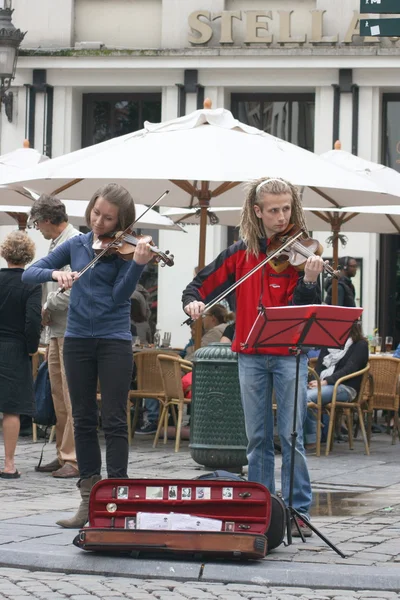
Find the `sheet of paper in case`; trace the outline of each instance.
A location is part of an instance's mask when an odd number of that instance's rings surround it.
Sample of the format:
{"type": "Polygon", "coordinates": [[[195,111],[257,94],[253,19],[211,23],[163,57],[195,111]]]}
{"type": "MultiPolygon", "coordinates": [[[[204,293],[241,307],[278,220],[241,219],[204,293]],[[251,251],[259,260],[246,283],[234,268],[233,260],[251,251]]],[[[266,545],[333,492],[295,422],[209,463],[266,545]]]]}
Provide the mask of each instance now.
{"type": "Polygon", "coordinates": [[[172,530],[195,531],[221,531],[222,527],[222,520],[207,518],[183,514],[171,513],[169,516],[169,529],[172,530]]]}
{"type": "Polygon", "coordinates": [[[136,519],[136,529],[162,530],[167,530],[169,527],[169,515],[162,513],[154,513],[138,512],[136,519]]]}

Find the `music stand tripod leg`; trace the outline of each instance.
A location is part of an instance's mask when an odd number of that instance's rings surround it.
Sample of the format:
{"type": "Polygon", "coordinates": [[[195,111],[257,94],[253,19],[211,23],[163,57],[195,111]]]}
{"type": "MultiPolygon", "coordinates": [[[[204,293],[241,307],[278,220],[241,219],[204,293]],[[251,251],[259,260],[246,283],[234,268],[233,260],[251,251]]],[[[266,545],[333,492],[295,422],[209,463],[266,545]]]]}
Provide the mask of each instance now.
{"type": "Polygon", "coordinates": [[[292,545],[291,520],[293,520],[303,542],[307,542],[306,541],[297,519],[301,519],[313,532],[342,558],[346,558],[346,556],[331,542],[305,517],[292,506],[293,499],[294,477],[296,442],[298,434],[297,431],[297,418],[298,396],[299,383],[300,359],[302,348],[299,344],[292,350],[296,357],[295,395],[294,397],[293,424],[291,436],[291,450],[290,471],[289,488],[288,511],[287,541],[287,545],[292,545]]]}

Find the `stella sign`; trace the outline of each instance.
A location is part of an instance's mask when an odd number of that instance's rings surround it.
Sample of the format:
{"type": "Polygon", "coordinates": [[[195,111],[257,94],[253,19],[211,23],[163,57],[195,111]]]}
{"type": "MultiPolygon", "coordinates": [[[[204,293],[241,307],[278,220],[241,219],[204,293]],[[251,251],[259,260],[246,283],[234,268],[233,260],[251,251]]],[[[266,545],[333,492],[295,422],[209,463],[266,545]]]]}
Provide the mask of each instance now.
{"type": "MultiPolygon", "coordinates": [[[[242,44],[268,44],[277,43],[282,45],[296,43],[325,44],[352,43],[354,35],[360,35],[359,27],[360,13],[355,10],[343,39],[339,41],[339,34],[328,36],[324,34],[323,22],[325,10],[311,10],[309,15],[310,23],[310,33],[304,33],[300,35],[291,35],[291,21],[294,10],[279,10],[275,12],[266,10],[228,11],[213,13],[207,10],[198,10],[191,13],[187,20],[192,33],[187,40],[194,45],[205,45],[212,40],[214,33],[211,23],[220,19],[220,27],[219,44],[237,44],[233,37],[233,24],[234,20],[242,22],[244,35],[242,44]],[[278,35],[273,35],[270,31],[270,25],[278,19],[278,35]]],[[[373,43],[380,42],[376,37],[369,37],[364,40],[373,43]]]]}

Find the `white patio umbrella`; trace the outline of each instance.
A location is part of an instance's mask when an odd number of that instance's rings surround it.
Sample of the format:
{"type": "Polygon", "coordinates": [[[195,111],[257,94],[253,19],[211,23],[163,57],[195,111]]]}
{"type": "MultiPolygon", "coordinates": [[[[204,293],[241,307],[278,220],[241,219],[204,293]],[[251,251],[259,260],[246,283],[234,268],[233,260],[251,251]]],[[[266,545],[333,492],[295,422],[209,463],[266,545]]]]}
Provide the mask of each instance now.
{"type": "Polygon", "coordinates": [[[400,173],[394,169],[381,164],[366,160],[341,149],[341,145],[339,141],[335,143],[335,149],[321,154],[320,157],[330,163],[355,173],[366,177],[386,193],[398,197],[400,196],[400,173]]]}
{"type": "MultiPolygon", "coordinates": [[[[185,231],[179,224],[175,224],[169,217],[159,214],[156,210],[150,209],[141,220],[140,215],[144,213],[147,208],[145,205],[135,204],[136,214],[138,218],[137,229],[161,229],[185,231]]],[[[32,204],[31,202],[31,206],[0,206],[0,225],[15,225],[17,222],[20,229],[25,229],[32,204]]],[[[85,212],[88,202],[76,201],[68,201],[64,201],[70,222],[77,227],[86,225],[85,212]]]]}
{"type": "MultiPolygon", "coordinates": [[[[362,176],[375,184],[393,198],[398,198],[395,204],[400,205],[400,174],[395,170],[380,164],[363,159],[348,152],[341,150],[341,144],[339,140],[335,144],[335,149],[322,154],[321,158],[332,165],[338,166],[351,172],[362,176]]],[[[333,262],[336,265],[338,261],[339,243],[339,235],[350,222],[361,224],[360,216],[355,217],[351,212],[351,206],[346,214],[335,211],[328,213],[324,213],[317,211],[314,214],[329,225],[332,231],[333,262]]],[[[375,230],[376,233],[387,233],[384,229],[378,229],[378,225],[384,224],[385,228],[389,227],[387,220],[399,233],[398,226],[398,221],[386,211],[386,221],[384,217],[376,216],[377,224],[375,230]],[[377,221],[383,219],[382,223],[377,221]]],[[[369,222],[375,218],[364,216],[363,220],[369,222]]],[[[333,301],[336,296],[336,283],[333,287],[333,301]]],[[[354,202],[353,205],[358,205],[358,202],[354,202]]],[[[382,205],[386,202],[383,200],[382,205]]]]}
{"type": "Polygon", "coordinates": [[[25,140],[23,148],[19,148],[15,150],[0,156],[0,183],[2,180],[4,175],[7,175],[8,169],[24,169],[31,168],[37,164],[50,160],[47,156],[40,154],[37,150],[29,148],[29,143],[26,144],[27,140],[25,140]]]}
{"type": "MultiPolygon", "coordinates": [[[[396,234],[400,233],[400,204],[399,206],[353,207],[336,210],[337,218],[341,223],[340,230],[344,232],[356,232],[373,233],[396,234]]],[[[330,231],[334,213],[328,209],[317,209],[305,207],[306,222],[309,231],[330,231]]],[[[239,226],[241,207],[216,207],[207,211],[208,224],[217,224],[231,226],[239,226]]],[[[188,209],[170,208],[163,215],[170,217],[175,223],[186,224],[200,224],[200,215],[198,209],[188,209]]]]}
{"type": "Polygon", "coordinates": [[[166,205],[188,207],[198,203],[202,208],[199,251],[199,267],[204,265],[207,210],[211,201],[213,206],[242,206],[244,194],[238,183],[265,176],[282,177],[303,188],[304,204],[317,207],[336,207],[368,203],[375,204],[384,202],[388,204],[397,202],[397,198],[383,195],[378,186],[367,180],[326,162],[314,154],[237,121],[230,112],[224,109],[209,110],[203,109],[174,120],[157,124],[145,123],[144,129],[54,159],[24,173],[23,179],[12,179],[8,182],[32,187],[41,192],[56,193],[67,199],[88,199],[99,186],[113,180],[126,187],[134,196],[149,203],[158,197],[166,188],[171,188],[166,205]]]}
{"type": "Polygon", "coordinates": [[[30,206],[32,199],[28,191],[21,186],[16,185],[9,187],[2,186],[3,181],[11,179],[9,177],[16,178],[21,177],[20,171],[31,168],[38,164],[50,160],[47,156],[40,154],[37,150],[29,148],[29,141],[25,140],[22,148],[19,148],[6,154],[0,155],[0,204],[21,206],[22,205],[30,206]]]}

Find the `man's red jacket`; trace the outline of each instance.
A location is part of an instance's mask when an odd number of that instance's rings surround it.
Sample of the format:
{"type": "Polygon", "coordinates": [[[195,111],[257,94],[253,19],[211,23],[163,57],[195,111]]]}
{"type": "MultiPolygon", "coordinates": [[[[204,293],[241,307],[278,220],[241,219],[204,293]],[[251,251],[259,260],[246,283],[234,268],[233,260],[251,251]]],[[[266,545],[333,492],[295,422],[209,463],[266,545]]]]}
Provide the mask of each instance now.
{"type": "MultiPolygon", "coordinates": [[[[321,304],[319,285],[309,288],[303,282],[303,274],[290,265],[279,274],[268,263],[236,288],[236,329],[232,347],[232,351],[250,354],[288,355],[289,351],[286,347],[244,348],[240,344],[244,344],[258,314],[258,307],[261,303],[265,307],[278,307],[292,305],[321,304]]],[[[184,307],[190,302],[195,300],[209,303],[222,292],[261,262],[265,257],[268,243],[266,239],[260,239],[260,251],[258,257],[252,254],[246,255],[246,244],[241,240],[232,245],[201,271],[183,292],[182,301],[184,307]]]]}

